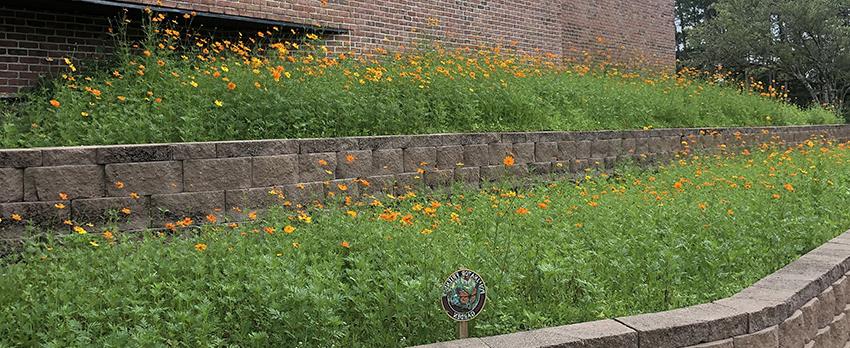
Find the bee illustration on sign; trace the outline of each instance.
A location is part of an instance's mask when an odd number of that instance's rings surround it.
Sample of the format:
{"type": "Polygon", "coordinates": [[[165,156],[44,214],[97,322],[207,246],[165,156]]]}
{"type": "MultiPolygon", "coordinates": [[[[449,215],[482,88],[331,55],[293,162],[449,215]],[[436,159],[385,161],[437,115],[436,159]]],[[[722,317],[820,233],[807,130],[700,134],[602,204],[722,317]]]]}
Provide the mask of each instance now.
{"type": "Polygon", "coordinates": [[[443,285],[441,302],[444,310],[453,320],[460,321],[469,321],[478,315],[483,308],[486,302],[486,286],[482,278],[476,273],[467,269],[461,269],[451,274],[446,280],[443,285]]]}

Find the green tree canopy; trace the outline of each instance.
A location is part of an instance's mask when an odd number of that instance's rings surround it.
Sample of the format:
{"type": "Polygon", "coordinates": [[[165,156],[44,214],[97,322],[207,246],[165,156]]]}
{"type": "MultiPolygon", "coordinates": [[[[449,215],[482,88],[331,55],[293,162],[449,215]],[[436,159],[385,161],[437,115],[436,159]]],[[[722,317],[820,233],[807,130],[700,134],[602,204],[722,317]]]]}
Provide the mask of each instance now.
{"type": "Polygon", "coordinates": [[[694,52],[690,55],[688,63],[705,67],[722,66],[739,72],[754,73],[770,72],[776,79],[793,80],[805,88],[813,102],[842,109],[850,91],[850,0],[718,0],[712,7],[715,15],[692,30],[694,52]]]}

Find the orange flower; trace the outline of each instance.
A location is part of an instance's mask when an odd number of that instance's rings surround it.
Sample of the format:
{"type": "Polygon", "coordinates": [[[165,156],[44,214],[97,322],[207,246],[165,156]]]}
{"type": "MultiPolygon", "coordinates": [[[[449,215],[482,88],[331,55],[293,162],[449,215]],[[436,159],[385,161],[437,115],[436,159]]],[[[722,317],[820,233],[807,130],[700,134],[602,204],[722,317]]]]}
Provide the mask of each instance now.
{"type": "Polygon", "coordinates": [[[118,189],[122,189],[126,186],[125,185],[122,181],[116,181],[114,184],[114,186],[118,189]]]}
{"type": "Polygon", "coordinates": [[[542,202],[537,204],[540,209],[547,209],[548,207],[548,205],[546,203],[542,202]]]}
{"type": "Polygon", "coordinates": [[[348,189],[347,185],[343,184],[337,184],[337,188],[341,191],[346,191],[348,189]]]}
{"type": "Polygon", "coordinates": [[[274,234],[275,230],[274,228],[267,226],[263,228],[264,232],[265,232],[270,235],[274,234]]]}
{"type": "Polygon", "coordinates": [[[699,209],[704,210],[707,208],[707,204],[703,202],[704,203],[699,203],[698,205],[699,209]]]}
{"type": "Polygon", "coordinates": [[[140,197],[140,195],[135,192],[131,192],[129,196],[131,197],[129,198],[135,199],[139,199],[140,197]]]}
{"type": "Polygon", "coordinates": [[[594,201],[590,201],[589,203],[588,201],[588,205],[592,207],[598,207],[599,205],[598,203],[594,201]]]}
{"type": "Polygon", "coordinates": [[[401,220],[402,224],[407,225],[412,225],[413,223],[413,215],[409,214],[408,214],[401,218],[401,220]]]}
{"type": "Polygon", "coordinates": [[[288,225],[284,227],[283,230],[286,234],[292,234],[296,229],[296,228],[290,225],[288,225]]]}
{"type": "Polygon", "coordinates": [[[327,166],[328,164],[328,162],[327,161],[323,159],[319,159],[318,162],[319,165],[323,166],[327,166]]]}
{"type": "Polygon", "coordinates": [[[176,225],[173,223],[166,223],[164,226],[165,228],[169,230],[174,231],[176,230],[176,225]]]}
{"type": "Polygon", "coordinates": [[[520,215],[524,215],[529,213],[529,210],[524,207],[517,208],[515,212],[520,215]]]}
{"type": "Polygon", "coordinates": [[[229,82],[227,85],[228,90],[234,90],[236,88],[236,84],[232,82],[229,82]]]}
{"type": "Polygon", "coordinates": [[[253,211],[248,214],[248,218],[252,220],[256,220],[257,219],[257,215],[255,211],[254,213],[253,211]]]}
{"type": "Polygon", "coordinates": [[[782,197],[778,194],[774,193],[773,195],[772,193],[772,198],[775,199],[779,199],[782,197]]]}
{"type": "Polygon", "coordinates": [[[385,210],[385,212],[379,215],[379,218],[385,221],[390,222],[397,220],[400,213],[391,211],[389,210],[385,210]]]}
{"type": "Polygon", "coordinates": [[[107,239],[108,240],[112,240],[114,237],[112,232],[107,230],[102,233],[103,238],[107,239]]]}
{"type": "Polygon", "coordinates": [[[789,183],[785,183],[783,186],[785,190],[790,191],[788,192],[792,192],[794,191],[794,187],[789,183]]]}
{"type": "Polygon", "coordinates": [[[346,162],[351,163],[353,163],[356,159],[356,157],[352,154],[347,154],[346,157],[346,162]]]}
{"type": "Polygon", "coordinates": [[[61,106],[61,103],[58,101],[54,99],[53,99],[49,102],[53,107],[58,108],[61,106]]]}
{"type": "Polygon", "coordinates": [[[678,182],[675,182],[673,186],[677,189],[681,189],[682,187],[683,186],[681,181],[676,181],[678,182]]]}
{"type": "Polygon", "coordinates": [[[728,209],[727,211],[727,215],[732,216],[734,215],[734,211],[732,209],[728,209]]]}
{"type": "Polygon", "coordinates": [[[121,209],[121,212],[126,215],[130,215],[131,213],[131,209],[127,207],[125,207],[121,209]]]}
{"type": "Polygon", "coordinates": [[[198,252],[202,252],[206,250],[207,248],[207,244],[203,243],[196,243],[194,247],[198,252]]]}
{"type": "Polygon", "coordinates": [[[214,224],[217,222],[217,218],[216,216],[212,214],[208,214],[206,217],[206,220],[211,223],[214,224]]]}
{"type": "Polygon", "coordinates": [[[18,222],[22,221],[22,216],[18,214],[12,214],[11,217],[11,219],[18,222]]]}
{"type": "Polygon", "coordinates": [[[59,198],[62,200],[68,200],[68,195],[64,192],[60,192],[59,194],[59,198]]]}
{"type": "Polygon", "coordinates": [[[514,165],[515,164],[515,160],[513,156],[509,155],[507,155],[503,160],[504,165],[508,167],[510,167],[514,165]]]}
{"type": "Polygon", "coordinates": [[[346,249],[350,248],[350,243],[347,241],[343,241],[339,244],[344,248],[348,248],[346,249]]]}

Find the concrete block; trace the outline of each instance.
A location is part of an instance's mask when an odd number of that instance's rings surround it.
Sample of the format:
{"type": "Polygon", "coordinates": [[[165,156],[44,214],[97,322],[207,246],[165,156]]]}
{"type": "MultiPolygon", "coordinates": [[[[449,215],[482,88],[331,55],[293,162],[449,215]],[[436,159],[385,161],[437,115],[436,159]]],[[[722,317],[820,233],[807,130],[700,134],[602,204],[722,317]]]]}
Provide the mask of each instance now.
{"type": "Polygon", "coordinates": [[[760,331],[736,337],[733,338],[733,343],[735,347],[769,348],[774,348],[778,347],[778,330],[776,326],[771,326],[773,327],[766,328],[760,331]]]}
{"type": "Polygon", "coordinates": [[[178,161],[160,162],[118,163],[105,165],[106,190],[108,196],[117,197],[126,197],[132,192],[142,195],[173,193],[183,192],[183,173],[182,163],[178,161]],[[120,182],[124,185],[115,185],[120,182]]]}
{"type": "Polygon", "coordinates": [[[70,202],[66,201],[47,201],[45,202],[24,202],[6,203],[0,204],[0,215],[4,220],[0,225],[0,239],[15,239],[23,237],[27,226],[31,224],[38,227],[48,229],[46,232],[64,232],[69,231],[70,227],[63,224],[63,221],[70,219],[70,202]],[[13,214],[21,215],[22,220],[20,222],[10,219],[13,214]],[[60,203],[65,204],[65,209],[58,209],[55,205],[60,203]]]}
{"type": "Polygon", "coordinates": [[[251,172],[252,162],[250,157],[237,158],[201,159],[183,161],[184,191],[188,192],[211,191],[223,191],[229,189],[250,188],[252,179],[251,172]]]}
{"type": "Polygon", "coordinates": [[[151,196],[151,227],[162,227],[167,223],[172,223],[187,217],[192,218],[196,224],[204,222],[206,216],[211,214],[219,218],[223,218],[225,203],[225,195],[224,191],[212,191],[208,192],[194,192],[170,194],[159,194],[151,196]]]}
{"type": "Polygon", "coordinates": [[[335,173],[337,165],[336,160],[336,153],[328,152],[330,153],[321,153],[299,154],[299,181],[304,182],[321,182],[335,179],[335,173]]]}
{"type": "Polygon", "coordinates": [[[435,147],[413,147],[404,149],[403,156],[403,164],[404,172],[412,173],[413,172],[417,172],[418,169],[431,170],[435,169],[437,152],[435,147]]]}
{"type": "Polygon", "coordinates": [[[400,149],[379,149],[372,152],[372,162],[373,166],[372,173],[376,175],[389,175],[402,173],[404,171],[403,164],[403,151],[400,149]]]}
{"type": "Polygon", "coordinates": [[[455,169],[454,174],[454,181],[476,187],[480,184],[480,169],[477,167],[464,167],[455,169]]]}
{"type": "Polygon", "coordinates": [[[120,230],[141,230],[150,227],[151,218],[150,213],[149,199],[146,197],[141,197],[137,199],[126,197],[111,197],[107,198],[77,199],[71,202],[71,215],[74,222],[78,224],[82,224],[91,223],[101,228],[116,224],[120,230]],[[130,210],[123,211],[125,208],[130,210]]]}
{"type": "Polygon", "coordinates": [[[97,164],[97,148],[93,147],[68,147],[66,148],[51,148],[42,150],[43,166],[79,165],[92,164],[97,164]]]}
{"type": "Polygon", "coordinates": [[[97,163],[101,164],[135,162],[164,161],[172,160],[172,149],[170,145],[152,145],[145,144],[141,145],[125,145],[105,146],[97,148],[97,163]]]}
{"type": "Polygon", "coordinates": [[[76,166],[38,167],[24,169],[24,175],[30,179],[32,184],[31,189],[35,190],[35,196],[41,201],[60,200],[60,193],[66,193],[69,199],[102,197],[105,193],[104,176],[104,171],[102,166],[94,165],[76,166]]]}
{"type": "Polygon", "coordinates": [[[489,146],[485,144],[474,144],[470,145],[466,145],[463,147],[464,153],[463,162],[466,167],[475,167],[482,166],[490,164],[489,155],[489,146]]]}
{"type": "Polygon", "coordinates": [[[796,310],[794,314],[779,325],[778,338],[778,343],[780,348],[797,348],[803,346],[808,339],[808,330],[802,310],[796,310]]]}
{"type": "Polygon", "coordinates": [[[356,150],[358,147],[358,143],[357,139],[349,137],[344,138],[330,138],[308,139],[298,139],[297,142],[301,153],[314,153],[335,152],[352,150],[356,150]]]}
{"type": "Polygon", "coordinates": [[[217,158],[216,145],[217,144],[208,142],[201,142],[199,143],[184,143],[170,144],[173,160],[200,159],[217,158]]]}
{"type": "Polygon", "coordinates": [[[525,164],[534,162],[535,154],[535,143],[527,142],[529,143],[515,143],[511,145],[516,164],[525,164]]]}
{"type": "Polygon", "coordinates": [[[24,194],[24,178],[23,169],[13,168],[0,168],[0,203],[13,202],[18,202],[23,200],[24,194]]]}
{"type": "Polygon", "coordinates": [[[241,141],[237,141],[215,142],[216,147],[217,157],[221,158],[238,157],[265,156],[269,156],[285,154],[296,154],[300,150],[296,140],[290,140],[282,139],[280,140],[263,140],[241,141]]]}
{"type": "Polygon", "coordinates": [[[492,144],[488,144],[489,162],[490,165],[504,165],[504,159],[508,156],[514,156],[510,143],[493,143],[492,144]]]}
{"type": "Polygon", "coordinates": [[[557,143],[558,145],[558,154],[557,156],[559,160],[564,161],[570,161],[576,159],[577,157],[576,143],[573,141],[562,141],[557,143]]]}
{"type": "Polygon", "coordinates": [[[662,312],[638,315],[617,319],[617,320],[638,332],[641,346],[655,347],[680,347],[705,342],[709,342],[745,334],[747,330],[747,314],[739,310],[711,303],[662,312]]]}
{"type": "Polygon", "coordinates": [[[42,151],[38,149],[6,149],[4,150],[0,150],[0,168],[21,168],[42,166],[42,151]]]}
{"type": "Polygon", "coordinates": [[[559,148],[557,142],[539,142],[535,144],[535,149],[534,162],[553,162],[559,160],[559,148]]]}
{"type": "Polygon", "coordinates": [[[252,168],[251,172],[252,178],[252,187],[268,187],[296,183],[299,181],[298,164],[298,155],[292,154],[287,155],[265,156],[252,157],[252,168]]]}
{"type": "Polygon", "coordinates": [[[337,153],[337,163],[336,178],[339,179],[365,177],[372,175],[373,163],[372,154],[371,150],[345,150],[337,153]]]}
{"type": "Polygon", "coordinates": [[[437,158],[436,167],[439,169],[447,169],[451,170],[464,165],[464,147],[460,145],[451,145],[437,148],[437,158]]]}
{"type": "Polygon", "coordinates": [[[294,204],[298,204],[305,205],[322,199],[324,194],[324,188],[322,183],[299,183],[301,184],[287,185],[283,186],[285,197],[294,204]]]}

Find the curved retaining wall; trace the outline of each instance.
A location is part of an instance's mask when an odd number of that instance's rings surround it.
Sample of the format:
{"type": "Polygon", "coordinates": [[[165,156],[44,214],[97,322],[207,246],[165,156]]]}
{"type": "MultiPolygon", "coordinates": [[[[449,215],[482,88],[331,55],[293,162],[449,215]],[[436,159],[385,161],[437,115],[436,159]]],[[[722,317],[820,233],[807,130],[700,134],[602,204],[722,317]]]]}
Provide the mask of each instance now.
{"type": "Polygon", "coordinates": [[[665,129],[641,131],[555,132],[449,134],[334,138],[75,147],[0,150],[0,239],[14,240],[20,237],[26,224],[32,223],[62,230],[70,228],[62,222],[70,219],[77,223],[102,223],[109,212],[124,230],[158,228],[188,216],[199,220],[211,213],[238,220],[248,211],[286,202],[294,204],[309,202],[339,190],[338,184],[348,185],[347,195],[362,192],[401,192],[413,187],[438,187],[460,182],[475,186],[485,181],[497,180],[510,171],[512,175],[543,174],[584,175],[586,170],[611,170],[618,161],[633,160],[648,164],[671,158],[678,152],[710,149],[751,147],[771,141],[795,144],[816,135],[843,141],[850,139],[850,125],[826,125],[820,126],[694,129],[665,129]],[[506,155],[513,156],[516,164],[508,169],[502,163],[506,155]],[[22,217],[23,221],[12,219],[13,215],[22,217]]]}
{"type": "Polygon", "coordinates": [[[638,315],[488,337],[467,339],[421,346],[420,348],[584,347],[633,347],[663,348],[670,347],[762,348],[793,347],[816,347],[835,348],[850,347],[850,280],[850,230],[808,253],[797,260],[731,297],[709,303],[663,312],[638,315]]]}

